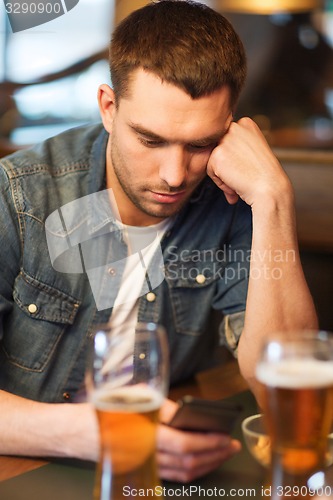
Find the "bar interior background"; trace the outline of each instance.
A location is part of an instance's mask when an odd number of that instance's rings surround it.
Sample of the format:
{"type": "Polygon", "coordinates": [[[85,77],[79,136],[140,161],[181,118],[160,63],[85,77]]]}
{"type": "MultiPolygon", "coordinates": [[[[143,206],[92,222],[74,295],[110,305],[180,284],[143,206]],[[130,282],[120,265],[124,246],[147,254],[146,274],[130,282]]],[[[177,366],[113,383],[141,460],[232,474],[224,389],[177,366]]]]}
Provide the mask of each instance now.
{"type": "MultiPolygon", "coordinates": [[[[203,0],[209,5],[228,17],[243,40],[248,58],[248,80],[238,107],[238,116],[249,115],[258,123],[285,168],[295,187],[299,242],[305,272],[318,309],[321,327],[333,330],[333,145],[333,0],[203,0]]],[[[43,139],[66,128],[99,119],[96,101],[96,89],[99,83],[108,81],[107,47],[111,28],[129,12],[149,2],[144,0],[82,0],[69,14],[49,24],[46,29],[38,28],[17,34],[11,33],[2,2],[0,6],[0,52],[4,55],[0,60],[0,156],[43,139]]]]}

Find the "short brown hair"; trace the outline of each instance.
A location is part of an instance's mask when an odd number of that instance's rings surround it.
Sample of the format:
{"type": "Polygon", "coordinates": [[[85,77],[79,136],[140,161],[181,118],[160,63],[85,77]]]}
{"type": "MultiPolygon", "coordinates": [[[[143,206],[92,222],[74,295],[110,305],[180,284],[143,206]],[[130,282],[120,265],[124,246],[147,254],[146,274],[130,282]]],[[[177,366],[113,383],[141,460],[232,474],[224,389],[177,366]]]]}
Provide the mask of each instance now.
{"type": "Polygon", "coordinates": [[[231,89],[231,107],[235,106],[246,76],[246,58],[243,44],[230,23],[225,17],[205,5],[187,0],[161,0],[149,4],[133,12],[116,27],[110,44],[110,65],[112,84],[117,99],[125,96],[129,89],[130,77],[135,69],[142,68],[153,73],[161,79],[182,89],[194,99],[208,95],[226,85],[231,89]]]}

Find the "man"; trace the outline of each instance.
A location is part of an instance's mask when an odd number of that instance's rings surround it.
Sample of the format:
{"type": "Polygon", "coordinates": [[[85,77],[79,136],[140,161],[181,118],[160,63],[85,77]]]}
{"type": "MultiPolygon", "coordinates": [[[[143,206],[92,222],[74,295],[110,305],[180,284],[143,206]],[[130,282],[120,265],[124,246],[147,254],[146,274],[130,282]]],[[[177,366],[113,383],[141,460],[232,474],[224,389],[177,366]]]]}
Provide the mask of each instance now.
{"type": "MultiPolygon", "coordinates": [[[[1,387],[0,448],[2,454],[55,455],[97,459],[98,441],[94,415],[88,404],[55,404],[73,399],[83,383],[90,335],[97,321],[116,321],[114,307],[96,307],[87,273],[59,272],[52,267],[45,234],[45,221],[60,208],[106,188],[112,191],[122,225],[139,228],[165,223],[161,242],[166,280],[134,303],[128,319],[151,320],[167,325],[171,356],[171,379],[175,382],[193,374],[210,352],[212,340],[206,330],[211,307],[223,312],[222,338],[237,353],[242,372],[255,391],[254,368],[262,340],[269,331],[316,327],[316,315],[303,275],[297,250],[292,191],[289,181],[256,125],[246,117],[234,123],[233,114],[245,76],[245,58],[242,44],[230,25],[223,17],[207,7],[189,2],[165,0],[145,7],[129,16],[115,31],[111,45],[110,62],[113,88],[102,84],[98,97],[104,129],[99,126],[70,131],[28,151],[3,159],[0,174],[1,196],[1,283],[1,357],[0,380],[1,387]]],[[[220,434],[207,435],[179,432],[161,424],[158,437],[160,476],[167,479],[189,481],[210,471],[239,449],[239,444],[220,434]]],[[[104,290],[118,290],[120,277],[112,265],[102,277],[104,290]]],[[[176,406],[167,400],[162,410],[162,421],[168,421],[176,406]]],[[[111,217],[107,222],[112,232],[119,223],[111,217]]],[[[76,230],[77,219],[73,217],[72,224],[76,230]]]]}

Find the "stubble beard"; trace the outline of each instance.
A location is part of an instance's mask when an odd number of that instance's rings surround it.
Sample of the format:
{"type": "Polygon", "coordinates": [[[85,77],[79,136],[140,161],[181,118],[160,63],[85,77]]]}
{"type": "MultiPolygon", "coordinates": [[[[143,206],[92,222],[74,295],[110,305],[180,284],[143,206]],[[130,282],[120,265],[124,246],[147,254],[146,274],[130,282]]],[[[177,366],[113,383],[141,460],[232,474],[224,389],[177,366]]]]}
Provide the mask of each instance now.
{"type": "MultiPolygon", "coordinates": [[[[167,192],[174,193],[178,191],[176,190],[171,190],[167,185],[163,188],[159,187],[155,189],[151,187],[145,186],[140,187],[139,193],[134,193],[125,177],[123,167],[124,163],[119,154],[115,141],[112,141],[111,146],[111,158],[112,168],[119,185],[127,197],[136,208],[144,214],[157,219],[164,219],[175,215],[180,212],[183,207],[187,204],[192,193],[195,188],[192,189],[189,195],[184,198],[181,203],[177,204],[177,206],[167,205],[146,201],[144,199],[144,193],[150,191],[159,192],[161,191],[167,193],[167,192]],[[141,192],[143,196],[139,196],[141,192]]],[[[180,191],[185,189],[183,188],[177,190],[180,191]]]]}

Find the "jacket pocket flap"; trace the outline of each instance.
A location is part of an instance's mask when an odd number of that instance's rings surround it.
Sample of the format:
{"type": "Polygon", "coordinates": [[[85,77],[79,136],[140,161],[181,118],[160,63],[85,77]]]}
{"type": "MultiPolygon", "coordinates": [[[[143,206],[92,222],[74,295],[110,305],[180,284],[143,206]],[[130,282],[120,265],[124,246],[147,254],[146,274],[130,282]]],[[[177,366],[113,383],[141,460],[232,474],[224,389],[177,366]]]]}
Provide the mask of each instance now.
{"type": "Polygon", "coordinates": [[[201,288],[209,285],[213,282],[223,277],[224,266],[222,262],[200,261],[194,261],[185,261],[171,262],[165,266],[165,274],[166,280],[170,288],[201,288]]]}
{"type": "Polygon", "coordinates": [[[13,297],[18,306],[29,316],[36,319],[65,324],[72,324],[76,315],[80,302],[76,300],[72,297],[59,290],[37,280],[24,273],[20,273],[16,279],[13,293],[13,297]]]}

